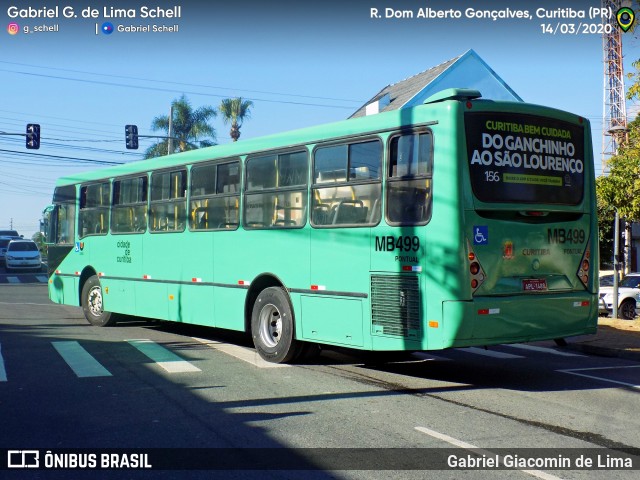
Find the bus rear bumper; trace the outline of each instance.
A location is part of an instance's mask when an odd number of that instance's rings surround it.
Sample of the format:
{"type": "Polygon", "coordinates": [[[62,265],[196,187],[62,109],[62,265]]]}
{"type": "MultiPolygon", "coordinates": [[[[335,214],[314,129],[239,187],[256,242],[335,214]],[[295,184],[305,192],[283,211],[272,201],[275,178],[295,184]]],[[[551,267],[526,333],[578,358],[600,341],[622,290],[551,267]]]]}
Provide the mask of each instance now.
{"type": "Polygon", "coordinates": [[[592,334],[596,332],[598,313],[598,295],[586,293],[580,293],[499,297],[477,297],[471,302],[443,301],[443,315],[442,348],[525,342],[561,338],[585,334],[592,334]]]}

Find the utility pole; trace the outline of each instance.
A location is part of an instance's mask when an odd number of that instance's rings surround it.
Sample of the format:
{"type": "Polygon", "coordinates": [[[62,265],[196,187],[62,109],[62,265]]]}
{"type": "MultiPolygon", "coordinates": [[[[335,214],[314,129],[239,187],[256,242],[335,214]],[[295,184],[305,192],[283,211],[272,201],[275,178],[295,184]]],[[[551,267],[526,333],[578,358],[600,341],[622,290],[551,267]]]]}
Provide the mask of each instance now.
{"type": "Polygon", "coordinates": [[[171,105],[170,110],[169,118],[168,135],[168,150],[167,154],[170,155],[173,151],[173,124],[172,120],[173,116],[173,105],[171,105]]]}

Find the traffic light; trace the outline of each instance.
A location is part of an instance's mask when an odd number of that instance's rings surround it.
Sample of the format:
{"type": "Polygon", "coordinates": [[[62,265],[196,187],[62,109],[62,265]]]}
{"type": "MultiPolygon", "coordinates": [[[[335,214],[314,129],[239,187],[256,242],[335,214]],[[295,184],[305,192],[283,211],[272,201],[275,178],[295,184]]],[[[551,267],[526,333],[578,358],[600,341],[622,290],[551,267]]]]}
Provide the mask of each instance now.
{"type": "Polygon", "coordinates": [[[135,125],[126,125],[125,129],[126,149],[138,149],[138,127],[135,125]]]}
{"type": "Polygon", "coordinates": [[[40,124],[27,124],[26,129],[26,149],[39,149],[40,145],[40,124]]]}

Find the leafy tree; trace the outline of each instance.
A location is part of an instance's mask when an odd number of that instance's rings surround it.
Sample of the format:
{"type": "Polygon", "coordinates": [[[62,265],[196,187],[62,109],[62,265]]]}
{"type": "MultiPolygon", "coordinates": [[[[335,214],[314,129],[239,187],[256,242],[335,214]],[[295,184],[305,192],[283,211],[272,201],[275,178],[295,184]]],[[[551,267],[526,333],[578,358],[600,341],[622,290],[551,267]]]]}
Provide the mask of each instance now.
{"type": "Polygon", "coordinates": [[[236,142],[240,136],[240,128],[244,120],[250,118],[250,110],[253,106],[253,102],[248,100],[243,100],[241,96],[233,99],[224,99],[219,107],[219,111],[225,124],[231,123],[230,135],[234,142],[236,142]]]}
{"type": "Polygon", "coordinates": [[[598,194],[599,200],[610,207],[618,210],[620,217],[630,221],[640,221],[640,117],[638,117],[628,125],[628,132],[626,141],[622,142],[618,149],[617,155],[610,158],[607,162],[610,174],[598,180],[599,189],[598,194]]]}
{"type": "Polygon", "coordinates": [[[41,253],[45,256],[47,256],[47,250],[48,252],[47,246],[45,243],[45,236],[43,232],[37,232],[32,235],[32,239],[36,244],[41,253]]]}
{"type": "Polygon", "coordinates": [[[631,86],[628,88],[626,96],[630,100],[636,98],[640,98],[640,60],[637,60],[631,64],[636,70],[635,72],[629,73],[626,75],[632,82],[631,86]]]}
{"type": "MultiPolygon", "coordinates": [[[[173,112],[172,126],[173,146],[172,153],[181,152],[215,145],[216,131],[207,121],[218,115],[214,107],[206,106],[200,107],[194,110],[186,96],[182,96],[172,102],[173,112]]],[[[167,155],[169,140],[165,139],[148,148],[145,154],[145,158],[150,158],[167,155]]],[[[153,131],[163,131],[168,137],[169,131],[169,115],[160,115],[153,119],[151,127],[153,131]]]]}
{"type": "Polygon", "coordinates": [[[627,139],[619,146],[618,153],[607,161],[609,175],[596,178],[596,190],[598,206],[599,232],[601,259],[607,259],[612,258],[613,246],[613,227],[615,211],[617,210],[621,219],[631,222],[640,221],[640,116],[628,125],[627,139]]]}

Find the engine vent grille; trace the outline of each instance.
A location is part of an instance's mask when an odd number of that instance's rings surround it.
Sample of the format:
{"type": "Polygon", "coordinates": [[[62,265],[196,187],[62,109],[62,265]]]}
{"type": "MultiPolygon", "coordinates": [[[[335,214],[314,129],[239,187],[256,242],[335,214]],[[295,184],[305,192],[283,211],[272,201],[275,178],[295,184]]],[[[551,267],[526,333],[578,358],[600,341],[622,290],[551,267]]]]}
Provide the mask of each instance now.
{"type": "Polygon", "coordinates": [[[372,333],[416,339],[420,338],[421,331],[420,310],[420,293],[418,276],[407,276],[371,275],[372,329],[372,333]]]}

